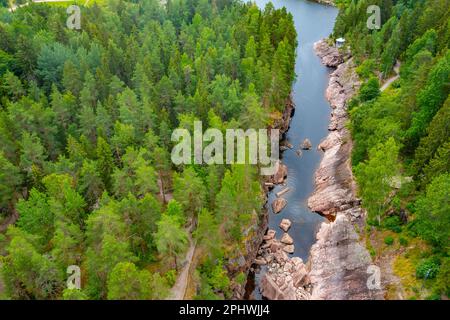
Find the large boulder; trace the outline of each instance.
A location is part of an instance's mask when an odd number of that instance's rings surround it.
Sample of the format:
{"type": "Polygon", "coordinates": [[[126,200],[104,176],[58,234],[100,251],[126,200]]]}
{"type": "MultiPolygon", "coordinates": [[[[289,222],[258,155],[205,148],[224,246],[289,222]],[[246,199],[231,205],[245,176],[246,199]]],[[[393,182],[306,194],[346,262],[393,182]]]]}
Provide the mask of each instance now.
{"type": "Polygon", "coordinates": [[[288,245],[292,245],[294,242],[292,238],[288,233],[284,233],[280,241],[281,241],[281,243],[288,245]]]}
{"type": "Polygon", "coordinates": [[[275,164],[275,174],[271,177],[270,182],[274,183],[275,184],[282,184],[286,178],[288,173],[288,170],[286,165],[282,164],[280,160],[277,160],[275,164]]]}
{"type": "Polygon", "coordinates": [[[294,245],[287,245],[283,247],[283,251],[289,254],[293,254],[295,252],[295,248],[294,245]]]}
{"type": "Polygon", "coordinates": [[[283,198],[277,198],[272,204],[272,208],[274,213],[277,214],[281,212],[286,206],[287,204],[287,200],[283,198]]]}
{"type": "Polygon", "coordinates": [[[282,220],[279,226],[284,232],[288,232],[288,231],[290,228],[292,224],[290,220],[288,219],[282,219],[282,220]]]}
{"type": "Polygon", "coordinates": [[[286,280],[281,278],[277,278],[278,284],[275,280],[270,274],[266,273],[263,277],[261,281],[261,292],[264,297],[270,300],[296,300],[296,292],[294,287],[285,282],[286,280]]]}
{"type": "Polygon", "coordinates": [[[306,138],[303,142],[301,146],[302,149],[305,150],[310,150],[312,148],[312,144],[310,140],[306,138]]]}

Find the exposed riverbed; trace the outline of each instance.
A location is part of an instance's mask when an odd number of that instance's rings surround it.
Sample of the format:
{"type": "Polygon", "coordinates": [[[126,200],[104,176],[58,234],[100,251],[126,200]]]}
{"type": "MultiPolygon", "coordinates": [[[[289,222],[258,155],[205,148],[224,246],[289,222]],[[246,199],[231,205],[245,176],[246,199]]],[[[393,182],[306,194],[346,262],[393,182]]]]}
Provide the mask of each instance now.
{"type": "MultiPolygon", "coordinates": [[[[288,166],[288,177],[286,181],[286,186],[278,186],[271,191],[268,196],[269,228],[277,231],[277,236],[282,234],[279,224],[284,217],[293,222],[289,232],[294,241],[295,250],[292,256],[299,257],[304,261],[308,260],[310,250],[315,241],[319,225],[326,219],[308,209],[308,198],[314,190],[314,175],[324,154],[316,149],[321,140],[327,136],[330,117],[330,105],[325,96],[329,75],[332,70],[324,66],[314,51],[313,47],[314,43],[323,38],[328,37],[332,30],[338,12],[336,8],[304,0],[275,0],[271,2],[278,8],[285,7],[293,16],[295,25],[298,35],[298,45],[295,71],[298,77],[293,85],[292,96],[296,109],[286,138],[293,148],[282,152],[282,162],[288,166]],[[280,191],[286,187],[290,188],[290,191],[282,196],[289,202],[282,212],[278,214],[273,213],[270,205],[276,197],[276,193],[280,191]],[[305,138],[309,139],[314,147],[309,151],[303,151],[300,157],[296,152],[305,138]]],[[[254,283],[249,284],[247,293],[249,298],[262,299],[259,290],[259,280],[265,269],[263,267],[256,271],[254,283]]],[[[262,9],[270,1],[266,0],[255,0],[256,4],[262,9]]]]}

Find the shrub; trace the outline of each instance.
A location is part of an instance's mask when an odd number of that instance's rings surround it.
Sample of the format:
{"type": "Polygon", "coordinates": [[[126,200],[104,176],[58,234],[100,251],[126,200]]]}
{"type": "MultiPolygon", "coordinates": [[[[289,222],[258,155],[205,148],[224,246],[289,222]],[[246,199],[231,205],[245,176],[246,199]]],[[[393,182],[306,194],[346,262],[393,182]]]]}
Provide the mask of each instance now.
{"type": "Polygon", "coordinates": [[[406,206],[406,208],[409,212],[414,213],[415,213],[416,209],[415,207],[415,203],[413,202],[409,202],[406,206]]]}
{"type": "Polygon", "coordinates": [[[376,98],[380,95],[380,85],[378,79],[374,77],[372,77],[365,83],[361,86],[359,97],[362,102],[364,102],[372,100],[376,98]]]}
{"type": "Polygon", "coordinates": [[[440,300],[441,298],[439,294],[435,293],[431,294],[430,296],[426,297],[426,300],[440,300]]]}
{"type": "Polygon", "coordinates": [[[416,271],[416,277],[420,279],[433,279],[437,276],[440,267],[438,262],[435,259],[431,258],[426,260],[425,260],[417,266],[416,271]]]}
{"type": "Polygon", "coordinates": [[[363,62],[357,67],[356,71],[359,76],[364,79],[367,79],[375,75],[374,70],[375,72],[376,66],[376,64],[374,59],[368,59],[363,62]]]}
{"type": "Polygon", "coordinates": [[[396,196],[392,199],[391,204],[394,210],[398,211],[396,212],[400,211],[401,207],[401,201],[399,197],[397,196],[396,196]]]}
{"type": "Polygon", "coordinates": [[[384,242],[385,244],[390,246],[391,245],[394,243],[394,238],[392,236],[388,236],[384,238],[384,242]]]}
{"type": "Polygon", "coordinates": [[[399,240],[400,245],[405,246],[409,245],[408,244],[408,242],[407,238],[403,237],[400,237],[399,240]]]}
{"type": "Polygon", "coordinates": [[[450,296],[450,257],[445,257],[447,258],[444,258],[439,268],[439,272],[437,276],[436,277],[436,281],[434,286],[434,290],[438,293],[441,294],[445,294],[446,296],[450,296]]]}
{"type": "Polygon", "coordinates": [[[176,270],[172,270],[174,269],[167,271],[164,276],[167,281],[167,282],[171,288],[175,283],[177,278],[176,270]]]}
{"type": "Polygon", "coordinates": [[[247,278],[245,274],[246,273],[240,272],[236,277],[236,282],[240,284],[241,285],[242,285],[246,282],[247,278]]]}
{"type": "Polygon", "coordinates": [[[401,220],[399,216],[391,216],[383,220],[382,225],[383,228],[390,230],[394,232],[399,233],[402,231],[401,224],[402,224],[401,220]]]}

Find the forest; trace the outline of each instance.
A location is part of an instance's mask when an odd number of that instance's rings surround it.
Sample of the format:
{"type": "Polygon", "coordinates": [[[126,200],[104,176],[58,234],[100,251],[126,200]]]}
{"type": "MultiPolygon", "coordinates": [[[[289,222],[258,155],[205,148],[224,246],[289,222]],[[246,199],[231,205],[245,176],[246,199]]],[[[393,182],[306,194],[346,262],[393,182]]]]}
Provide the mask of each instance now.
{"type": "Polygon", "coordinates": [[[357,66],[356,70],[363,82],[359,95],[352,100],[349,106],[351,120],[349,124],[354,140],[352,162],[363,203],[369,214],[367,245],[375,259],[379,258],[388,247],[397,247],[392,252],[398,257],[394,262],[394,270],[406,286],[409,299],[439,299],[450,294],[450,66],[450,1],[446,0],[343,0],[338,2],[340,10],[333,34],[335,38],[344,36],[349,43],[357,66]],[[378,5],[381,10],[381,29],[371,31],[366,25],[368,5],[378,5]],[[395,66],[399,66],[399,77],[385,92],[380,90],[381,83],[395,74],[395,66]],[[382,237],[383,247],[372,247],[377,235],[382,237]]]}
{"type": "MultiPolygon", "coordinates": [[[[81,9],[82,23],[80,31],[66,28],[67,13],[65,5],[31,4],[12,11],[0,8],[0,227],[0,267],[4,290],[0,297],[7,299],[160,299],[168,297],[189,247],[196,242],[193,297],[200,299],[231,298],[233,284],[246,282],[246,274],[229,271],[241,252],[245,238],[252,237],[253,227],[261,218],[264,196],[257,167],[248,165],[204,165],[174,166],[169,159],[172,147],[171,134],[176,127],[192,130],[194,121],[202,120],[205,128],[266,128],[280,118],[286,104],[294,77],[296,34],[291,16],[285,9],[277,10],[270,4],[262,11],[255,5],[232,0],[169,0],[164,8],[158,0],[135,1],[108,0],[92,2],[81,9]],[[73,265],[81,267],[81,289],[66,288],[67,267],[73,265]]],[[[443,175],[435,188],[449,181],[443,175]]]]}

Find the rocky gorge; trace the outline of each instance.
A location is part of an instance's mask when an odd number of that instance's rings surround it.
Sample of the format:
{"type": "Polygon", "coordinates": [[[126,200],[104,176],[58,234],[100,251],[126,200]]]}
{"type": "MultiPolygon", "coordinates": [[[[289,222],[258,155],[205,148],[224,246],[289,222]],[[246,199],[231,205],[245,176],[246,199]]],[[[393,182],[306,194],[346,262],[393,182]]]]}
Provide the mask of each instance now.
{"type": "Polygon", "coordinates": [[[313,46],[325,66],[336,68],[330,77],[326,95],[332,109],[328,136],[319,144],[318,149],[324,153],[315,177],[315,190],[308,200],[308,205],[311,210],[327,217],[329,221],[322,223],[316,237],[316,243],[312,246],[307,264],[297,257],[290,258],[287,254],[291,251],[286,225],[280,227],[285,232],[280,241],[275,238],[276,230],[269,230],[264,239],[264,243],[258,252],[257,263],[267,265],[267,270],[261,282],[261,291],[264,297],[271,299],[305,300],[310,299],[383,299],[383,290],[370,290],[367,285],[369,268],[372,264],[371,256],[360,239],[359,232],[363,232],[365,223],[365,212],[360,206],[360,201],[356,195],[356,186],[353,178],[350,159],[352,147],[351,135],[346,127],[347,117],[347,103],[358,90],[360,85],[359,79],[354,71],[354,64],[350,55],[343,56],[337,49],[323,39],[313,46]]]}

